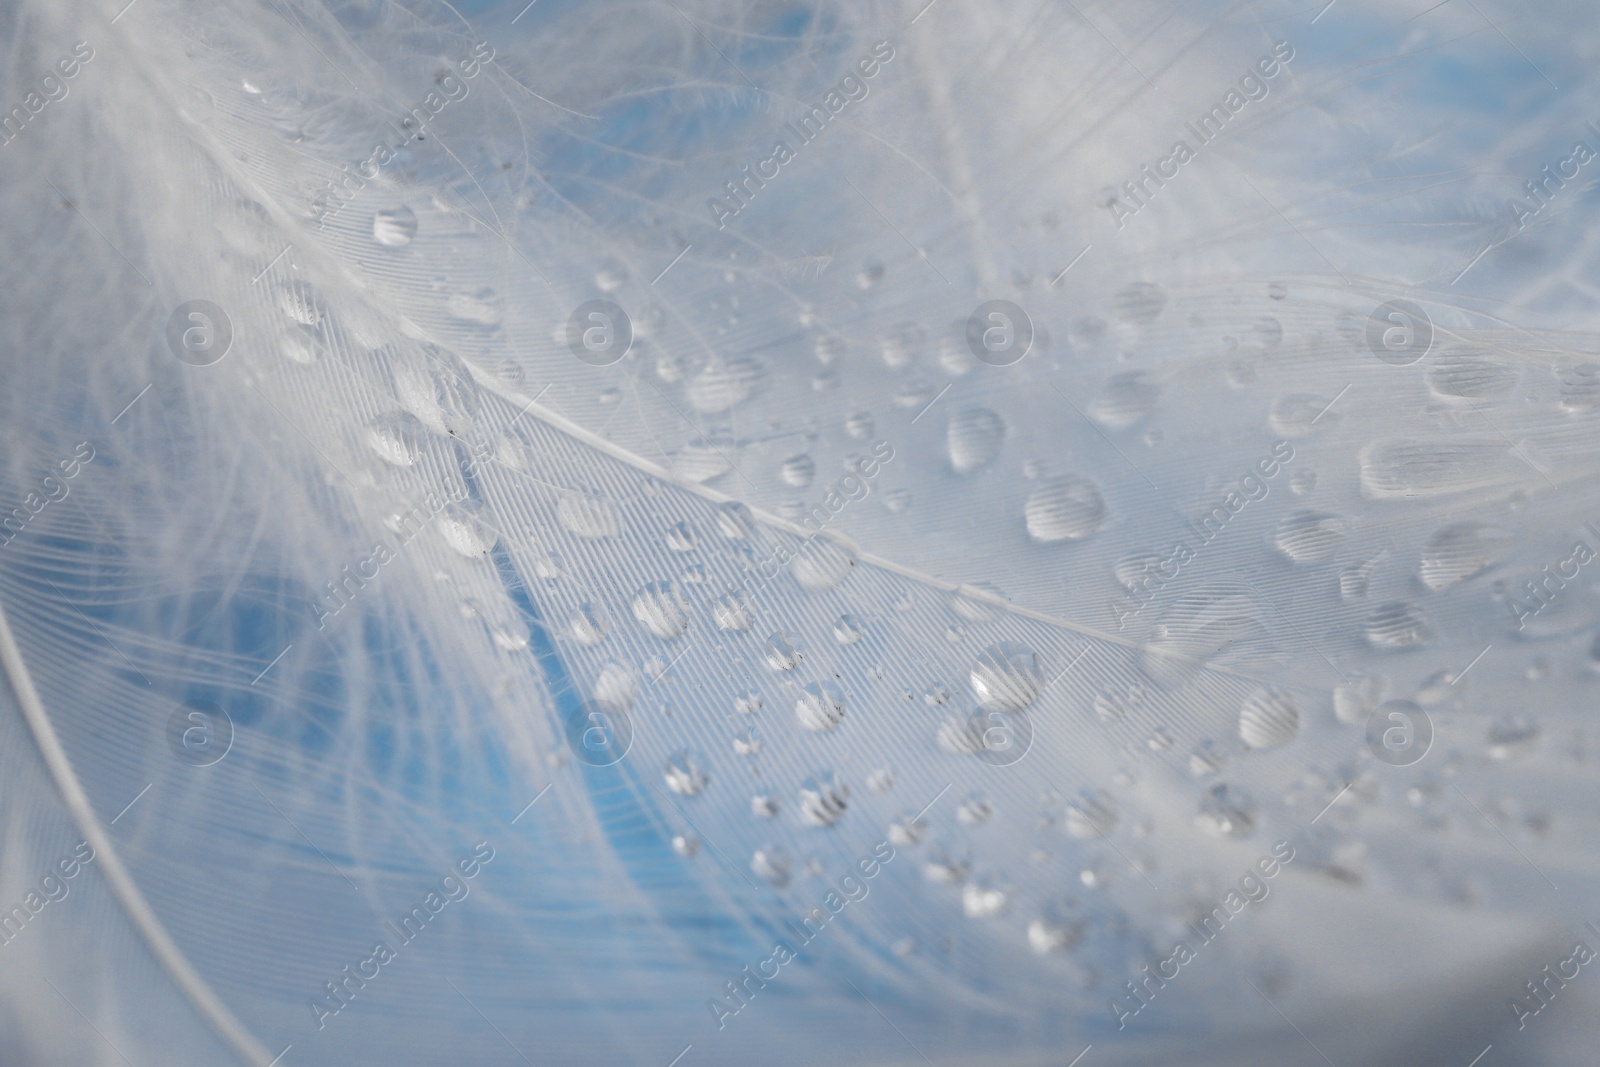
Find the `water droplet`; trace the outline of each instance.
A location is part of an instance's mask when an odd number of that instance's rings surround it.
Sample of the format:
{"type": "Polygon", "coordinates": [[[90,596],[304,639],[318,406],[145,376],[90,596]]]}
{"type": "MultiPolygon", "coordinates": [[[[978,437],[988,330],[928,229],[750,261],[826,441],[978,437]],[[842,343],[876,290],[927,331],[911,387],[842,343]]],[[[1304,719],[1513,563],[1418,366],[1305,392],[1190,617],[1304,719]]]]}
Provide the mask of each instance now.
{"type": "Polygon", "coordinates": [[[824,780],[809,781],[800,789],[798,797],[799,810],[804,821],[815,826],[832,827],[842,818],[847,807],[850,794],[849,788],[834,778],[830,777],[824,780]]]}
{"type": "Polygon", "coordinates": [[[1432,639],[1433,633],[1430,623],[1417,607],[1405,602],[1392,602],[1382,606],[1367,619],[1364,629],[1366,638],[1377,649],[1403,649],[1423,644],[1432,639]]]}
{"type": "Polygon", "coordinates": [[[488,557],[499,537],[485,517],[487,509],[481,504],[471,501],[460,501],[448,504],[438,517],[440,531],[447,543],[460,554],[468,558],[479,559],[488,557]]]}
{"type": "Polygon", "coordinates": [[[1015,642],[999,642],[988,647],[978,658],[970,672],[970,683],[980,702],[996,710],[1010,711],[1027,707],[1038,697],[1043,684],[1033,651],[1015,642]]]}
{"type": "Polygon", "coordinates": [[[867,787],[872,792],[882,794],[892,789],[896,779],[894,773],[887,769],[878,769],[869,774],[867,781],[867,787]]]}
{"type": "Polygon", "coordinates": [[[1286,516],[1278,523],[1273,542],[1274,546],[1289,559],[1298,562],[1312,562],[1326,560],[1336,553],[1349,535],[1349,523],[1343,518],[1333,514],[1303,511],[1286,516]]]}
{"type": "Polygon", "coordinates": [[[913,322],[903,322],[894,327],[881,343],[880,353],[885,364],[892,370],[899,370],[909,365],[921,352],[926,342],[926,333],[921,326],[913,322]]]}
{"type": "Polygon", "coordinates": [[[958,411],[950,417],[947,432],[947,449],[952,468],[959,474],[971,473],[986,465],[998,455],[1005,437],[1005,425],[1001,417],[989,409],[969,406],[958,411]]]}
{"type": "Polygon", "coordinates": [[[911,816],[902,816],[889,824],[887,832],[892,844],[909,847],[921,842],[923,833],[928,832],[928,824],[911,816]]]}
{"type": "Polygon", "coordinates": [[[368,444],[381,459],[394,466],[412,466],[420,457],[419,442],[423,428],[419,420],[409,412],[390,412],[378,416],[368,426],[366,435],[368,444]]]}
{"type": "Polygon", "coordinates": [[[787,485],[797,488],[803,488],[810,485],[814,479],[816,466],[812,456],[802,453],[790,457],[783,462],[780,472],[783,480],[787,485]]]}
{"type": "Polygon", "coordinates": [[[713,614],[720,629],[741,632],[748,631],[753,624],[753,618],[748,607],[740,597],[735,594],[730,594],[718,599],[713,606],[713,614]]]}
{"type": "Polygon", "coordinates": [[[1501,559],[1512,541],[1511,536],[1504,531],[1476,523],[1461,523],[1445,527],[1431,536],[1422,550],[1419,572],[1422,581],[1430,590],[1439,591],[1475,575],[1501,559]]]}
{"type": "MultiPolygon", "coordinates": [[[[673,452],[670,458],[670,469],[674,476],[683,481],[701,485],[725,474],[734,467],[734,457],[737,453],[737,445],[731,441],[710,441],[697,439],[689,442],[673,452]]],[[[602,403],[616,402],[609,400],[602,393],[602,403]]],[[[621,398],[621,391],[616,391],[616,400],[621,398]]]]}
{"type": "Polygon", "coordinates": [[[962,897],[963,910],[967,917],[977,919],[991,918],[1003,914],[1008,904],[1008,890],[1004,887],[987,880],[971,881],[964,885],[962,897]]]}
{"type": "Polygon", "coordinates": [[[831,731],[841,723],[845,713],[844,694],[838,685],[832,682],[808,683],[796,705],[797,716],[802,726],[814,732],[831,731]]]}
{"type": "Polygon", "coordinates": [[[733,738],[732,744],[736,754],[747,756],[753,756],[759,753],[763,743],[746,732],[733,738]]]}
{"type": "Polygon", "coordinates": [[[492,288],[484,287],[469,293],[457,292],[450,295],[447,301],[448,311],[457,318],[479,326],[492,327],[499,325],[503,317],[502,301],[492,288]]]}
{"type": "Polygon", "coordinates": [[[1415,500],[1502,486],[1514,477],[1508,458],[1510,447],[1504,439],[1459,437],[1442,442],[1425,442],[1402,440],[1379,440],[1368,445],[1360,451],[1360,481],[1363,495],[1371,499],[1397,498],[1415,500]]]}
{"type": "Polygon", "coordinates": [[[716,518],[719,534],[730,540],[749,540],[755,531],[755,523],[749,508],[740,502],[732,501],[719,505],[716,518]]]}
{"type": "Polygon", "coordinates": [[[1317,484],[1317,475],[1315,471],[1310,469],[1305,469],[1292,473],[1288,482],[1291,492],[1299,496],[1303,496],[1313,491],[1317,484]]]}
{"type": "Polygon", "coordinates": [[[701,769],[685,754],[681,753],[668,761],[664,769],[664,776],[667,786],[675,793],[686,796],[694,796],[704,791],[709,781],[708,775],[701,769]]]}
{"type": "Polygon", "coordinates": [[[557,516],[563,526],[575,535],[590,539],[600,539],[618,536],[622,528],[621,516],[615,506],[605,498],[571,491],[563,496],[557,506],[557,516]]]}
{"type": "Polygon", "coordinates": [[[1158,385],[1146,380],[1142,372],[1125,372],[1113,375],[1106,381],[1098,397],[1088,405],[1086,412],[1091,419],[1106,429],[1114,431],[1129,428],[1149,414],[1157,404],[1162,390],[1158,385]]]}
{"type": "Polygon", "coordinates": [[[454,354],[436,345],[426,344],[420,349],[391,352],[390,369],[397,400],[433,432],[464,438],[470,434],[479,413],[478,389],[464,363],[454,354]]]}
{"type": "Polygon", "coordinates": [[[1204,777],[1219,773],[1226,765],[1227,759],[1210,741],[1204,741],[1191,752],[1189,763],[1190,773],[1195,777],[1204,777]]]}
{"type": "Polygon", "coordinates": [[[863,627],[857,618],[851,614],[844,614],[834,624],[833,631],[835,639],[842,645],[853,644],[863,636],[863,627]]]}
{"type": "Polygon", "coordinates": [[[1453,346],[1438,353],[1429,361],[1428,385],[1440,395],[1479,399],[1504,395],[1514,388],[1521,376],[1520,368],[1516,363],[1481,350],[1453,346]]]}
{"type": "Polygon", "coordinates": [[[753,714],[762,708],[763,702],[759,692],[752,689],[736,696],[734,702],[734,710],[740,714],[753,714]]]}
{"type": "Polygon", "coordinates": [[[898,488],[885,492],[884,497],[884,504],[888,511],[895,514],[903,513],[910,505],[912,501],[912,495],[908,489],[898,488]]]}
{"type": "Polygon", "coordinates": [[[714,359],[685,385],[685,394],[694,410],[704,414],[719,414],[747,400],[766,377],[766,368],[760,363],[748,357],[728,360],[714,359]]]}
{"type": "Polygon", "coordinates": [[[410,207],[402,205],[376,212],[373,219],[373,236],[377,242],[386,246],[395,247],[409,244],[417,232],[417,217],[410,207]]]}
{"type": "Polygon", "coordinates": [[[957,808],[957,819],[964,825],[980,825],[988,821],[993,814],[993,806],[986,798],[979,796],[973,796],[964,800],[957,808]]]}
{"type": "Polygon", "coordinates": [[[574,613],[569,624],[570,631],[575,640],[587,647],[594,647],[603,640],[609,629],[609,617],[602,606],[592,601],[584,601],[574,613]]]}
{"type": "Polygon", "coordinates": [[[666,537],[666,544],[672,551],[683,552],[692,551],[697,545],[697,538],[686,522],[680,521],[668,530],[666,537]]]}
{"type": "Polygon", "coordinates": [[[871,436],[875,428],[875,423],[870,413],[858,412],[848,416],[845,422],[845,429],[849,437],[860,440],[871,436]]]}
{"type": "Polygon", "coordinates": [[[1121,558],[1113,565],[1114,576],[1123,587],[1131,592],[1142,590],[1141,581],[1158,570],[1163,558],[1160,554],[1149,552],[1137,552],[1121,558]]]}
{"type": "Polygon", "coordinates": [[[786,849],[774,846],[768,846],[753,852],[750,868],[753,872],[765,880],[775,888],[781,889],[787,886],[791,879],[792,861],[786,849]]]}
{"type": "Polygon", "coordinates": [[[1072,477],[1056,477],[1048,480],[1028,498],[1025,507],[1026,526],[1030,535],[1038,541],[1048,542],[1089,537],[1106,522],[1107,509],[1098,487],[1087,479],[1072,477]]]}
{"type": "Polygon", "coordinates": [[[692,858],[698,853],[700,842],[696,836],[679,834],[672,837],[672,844],[675,851],[687,858],[692,858]]]}
{"type": "Polygon", "coordinates": [[[320,303],[313,289],[305,283],[297,279],[292,279],[278,290],[278,304],[284,314],[294,321],[306,326],[315,326],[321,321],[322,315],[320,303]]]}
{"type": "Polygon", "coordinates": [[[1082,927],[1078,925],[1067,925],[1043,919],[1034,919],[1027,928],[1028,943],[1033,952],[1042,955],[1069,950],[1081,940],[1083,935],[1082,927]]]}
{"type": "Polygon", "coordinates": [[[1256,690],[1243,701],[1239,714],[1239,735],[1246,745],[1253,749],[1269,749],[1281,746],[1294,739],[1298,732],[1300,723],[1299,709],[1292,695],[1281,689],[1263,687],[1256,690]]]}
{"type": "Polygon", "coordinates": [[[1561,406],[1568,411],[1581,411],[1600,406],[1600,364],[1592,363],[1585,363],[1576,367],[1564,377],[1561,387],[1561,406]]]}
{"type": "Polygon", "coordinates": [[[855,556],[853,551],[829,538],[813,538],[804,543],[791,562],[791,572],[802,587],[813,592],[825,591],[837,587],[849,574],[855,563],[855,556]]]}
{"type": "Polygon", "coordinates": [[[1095,696],[1093,707],[1100,721],[1106,725],[1111,725],[1122,721],[1127,715],[1129,711],[1128,703],[1121,695],[1108,691],[1103,691],[1095,696]]]}
{"type": "Polygon", "coordinates": [[[924,864],[922,869],[925,879],[940,884],[959,884],[964,881],[970,871],[971,861],[965,858],[957,859],[940,852],[930,856],[924,864]]]}
{"type": "Polygon", "coordinates": [[[596,702],[616,711],[626,712],[631,710],[638,689],[638,678],[636,672],[629,668],[616,663],[608,663],[603,666],[594,686],[594,698],[596,702]]]}
{"type": "Polygon", "coordinates": [[[935,741],[939,748],[954,755],[964,756],[986,751],[988,747],[983,736],[982,723],[969,715],[959,713],[945,717],[935,731],[935,741]]]}
{"type": "Polygon", "coordinates": [[[772,634],[767,641],[764,652],[766,664],[774,671],[791,670],[798,666],[803,658],[803,653],[795,646],[789,633],[783,630],[772,634]]]}
{"type": "Polygon", "coordinates": [[[1387,682],[1381,677],[1354,674],[1348,681],[1336,686],[1333,692],[1333,704],[1336,718],[1341,722],[1349,724],[1363,724],[1382,701],[1387,682]]]}
{"type": "Polygon", "coordinates": [[[775,816],[779,809],[778,801],[769,795],[759,794],[751,797],[750,802],[751,813],[758,818],[769,819],[775,816]]]}
{"type": "Polygon", "coordinates": [[[656,581],[645,585],[635,596],[632,602],[632,610],[634,617],[658,637],[667,640],[676,639],[684,633],[688,625],[688,606],[672,581],[656,581]]]}

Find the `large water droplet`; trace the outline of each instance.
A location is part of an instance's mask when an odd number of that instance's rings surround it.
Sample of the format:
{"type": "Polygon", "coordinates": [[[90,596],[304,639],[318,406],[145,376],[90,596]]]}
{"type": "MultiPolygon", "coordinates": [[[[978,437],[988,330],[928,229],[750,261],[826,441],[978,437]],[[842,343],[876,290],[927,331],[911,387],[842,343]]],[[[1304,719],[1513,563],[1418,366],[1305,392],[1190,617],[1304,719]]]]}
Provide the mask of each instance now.
{"type": "Polygon", "coordinates": [[[686,796],[694,796],[704,791],[709,781],[709,776],[691,759],[685,754],[681,753],[668,761],[664,769],[664,776],[667,786],[675,793],[686,796]]]}
{"type": "Polygon", "coordinates": [[[766,370],[759,362],[745,357],[729,360],[714,359],[685,385],[685,392],[690,404],[695,410],[704,414],[718,414],[747,400],[766,376],[766,370]]]}
{"type": "Polygon", "coordinates": [[[616,507],[606,498],[571,491],[563,496],[557,506],[557,516],[564,527],[578,536],[590,539],[600,539],[618,536],[622,527],[621,517],[616,507]]]}
{"type": "Polygon", "coordinates": [[[812,457],[808,454],[799,454],[790,457],[783,462],[780,473],[783,480],[787,485],[797,488],[803,488],[810,485],[814,478],[816,466],[812,457]]]}
{"type": "Polygon", "coordinates": [[[658,637],[667,640],[675,639],[684,633],[688,625],[688,606],[672,581],[655,581],[647,584],[636,594],[632,602],[632,611],[636,619],[658,637]]]}
{"type": "Polygon", "coordinates": [[[1341,516],[1317,512],[1303,511],[1286,516],[1279,522],[1273,540],[1274,546],[1288,558],[1297,562],[1311,562],[1325,560],[1333,556],[1348,537],[1350,523],[1341,516]]]}
{"type": "Polygon", "coordinates": [[[970,407],[962,409],[951,416],[947,431],[947,448],[952,467],[957,473],[966,474],[985,466],[999,453],[1005,437],[1005,425],[1001,417],[987,408],[970,407]]]}
{"type": "Polygon", "coordinates": [[[368,425],[366,437],[368,444],[378,456],[386,462],[396,466],[410,466],[415,464],[420,456],[419,442],[423,428],[419,420],[408,412],[390,412],[378,416],[368,425]]]}
{"type": "Polygon", "coordinates": [[[1151,412],[1160,398],[1160,386],[1146,380],[1142,372],[1126,372],[1113,375],[1107,380],[1100,393],[1087,407],[1088,416],[1107,430],[1122,430],[1132,426],[1151,412]]]}
{"type": "Polygon", "coordinates": [[[713,614],[720,629],[741,632],[748,631],[753,624],[753,617],[744,600],[736,594],[729,594],[718,599],[713,606],[713,614]]]}
{"type": "Polygon", "coordinates": [[[831,777],[826,779],[808,782],[799,790],[798,801],[800,813],[803,819],[813,825],[828,827],[835,826],[845,813],[850,794],[849,787],[831,777]]]}
{"type": "Polygon", "coordinates": [[[968,918],[980,919],[994,917],[1004,913],[1008,904],[1008,891],[1004,886],[981,880],[968,882],[963,888],[962,900],[964,912],[968,918]]]}
{"type": "Polygon", "coordinates": [[[764,651],[765,662],[774,671],[795,669],[803,658],[803,654],[795,645],[790,634],[783,631],[772,633],[767,642],[764,651]]]}
{"type": "Polygon", "coordinates": [[[1029,648],[1013,642],[1000,642],[988,647],[978,658],[970,672],[970,683],[980,702],[994,710],[1014,710],[1027,707],[1037,699],[1043,685],[1034,654],[1029,648]]]}
{"type": "Polygon", "coordinates": [[[1066,951],[1076,945],[1083,938],[1083,927],[1077,924],[1069,925],[1043,919],[1032,920],[1027,929],[1028,942],[1033,952],[1040,955],[1066,951]]]}
{"type": "Polygon", "coordinates": [[[1422,551],[1419,572],[1422,581],[1430,589],[1436,591],[1446,588],[1478,573],[1500,560],[1511,543],[1511,536],[1503,531],[1477,523],[1461,523],[1448,526],[1438,531],[1429,538],[1422,551]]]}
{"type": "Polygon", "coordinates": [[[1103,525],[1107,517],[1107,509],[1098,487],[1087,479],[1072,477],[1056,477],[1048,480],[1028,498],[1025,507],[1026,526],[1031,536],[1037,540],[1047,542],[1088,537],[1103,525]]]}
{"type": "Polygon", "coordinates": [[[815,592],[825,591],[837,587],[849,574],[855,563],[854,551],[826,537],[809,539],[795,555],[791,563],[791,572],[803,588],[815,592]]]}
{"type": "Polygon", "coordinates": [[[792,860],[787,850],[777,846],[768,846],[754,851],[750,865],[751,870],[774,887],[780,889],[788,885],[791,878],[792,860]]]}
{"type": "Polygon", "coordinates": [[[487,558],[499,538],[487,516],[487,509],[482,505],[472,501],[451,502],[438,516],[439,528],[446,542],[461,555],[474,559],[487,558]]]}
{"type": "Polygon", "coordinates": [[[1433,637],[1432,627],[1418,608],[1406,602],[1392,602],[1382,606],[1367,619],[1364,628],[1366,638],[1374,647],[1382,649],[1404,649],[1425,643],[1433,637]]]}
{"type": "Polygon", "coordinates": [[[1335,687],[1333,694],[1333,703],[1336,719],[1348,724],[1358,724],[1366,722],[1371,713],[1382,701],[1386,685],[1385,679],[1377,676],[1353,675],[1345,682],[1335,687]]]}
{"type": "Polygon", "coordinates": [[[410,207],[402,205],[392,208],[380,210],[375,213],[373,220],[373,234],[376,241],[386,246],[395,247],[409,244],[417,232],[417,217],[410,207]]]}
{"type": "Polygon", "coordinates": [[[832,682],[808,683],[796,705],[797,716],[802,726],[811,731],[820,732],[831,730],[839,725],[845,714],[844,694],[838,685],[832,682]]]}
{"type": "Polygon", "coordinates": [[[1515,476],[1508,460],[1510,446],[1501,438],[1461,438],[1441,442],[1425,442],[1401,440],[1379,440],[1364,447],[1360,454],[1360,480],[1363,494],[1371,499],[1406,498],[1425,498],[1508,485],[1515,476]]]}
{"type": "Polygon", "coordinates": [[[1430,360],[1428,383],[1435,392],[1448,396],[1480,399],[1504,395],[1512,389],[1521,377],[1520,367],[1510,360],[1481,350],[1462,347],[1452,347],[1438,353],[1430,360]]]}
{"type": "Polygon", "coordinates": [[[1270,749],[1284,745],[1296,737],[1300,724],[1300,713],[1293,696],[1284,690],[1263,687],[1256,690],[1243,701],[1239,714],[1239,735],[1247,746],[1254,749],[1270,749]]]}

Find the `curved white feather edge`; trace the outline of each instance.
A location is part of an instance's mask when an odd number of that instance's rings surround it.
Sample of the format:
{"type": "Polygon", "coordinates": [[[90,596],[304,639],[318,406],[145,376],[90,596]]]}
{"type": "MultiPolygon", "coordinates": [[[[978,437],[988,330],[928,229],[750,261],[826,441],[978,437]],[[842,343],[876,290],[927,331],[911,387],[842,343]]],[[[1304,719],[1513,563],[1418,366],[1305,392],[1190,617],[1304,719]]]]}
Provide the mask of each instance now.
{"type": "Polygon", "coordinates": [[[0,604],[0,663],[49,773],[77,827],[95,851],[95,856],[114,896],[154,956],[197,1011],[244,1060],[258,1067],[264,1067],[272,1061],[271,1053],[240,1022],[187,960],[154,912],[118,856],[115,845],[92,808],[36,690],[9,624],[4,606],[0,604]]]}

